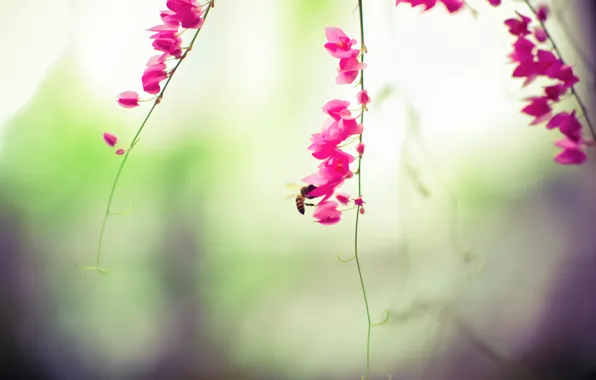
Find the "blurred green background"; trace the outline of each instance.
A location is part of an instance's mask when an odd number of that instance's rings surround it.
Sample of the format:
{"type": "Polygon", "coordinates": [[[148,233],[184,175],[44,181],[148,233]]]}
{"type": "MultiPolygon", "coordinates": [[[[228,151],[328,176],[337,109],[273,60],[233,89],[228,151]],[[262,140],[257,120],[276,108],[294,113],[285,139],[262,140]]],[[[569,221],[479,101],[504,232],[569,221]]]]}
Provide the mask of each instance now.
{"type": "MultiPolygon", "coordinates": [[[[34,363],[61,379],[202,378],[359,379],[365,368],[366,317],[355,264],[338,262],[337,255],[352,256],[355,212],[346,213],[340,224],[328,227],[315,224],[310,211],[300,217],[284,186],[316,171],[317,162],[307,151],[310,134],[318,132],[325,118],[320,107],[333,98],[355,101],[356,88],[334,85],[336,62],[323,48],[325,26],[337,26],[358,39],[357,3],[340,0],[280,1],[218,1],[187,60],[181,65],[124,169],[112,209],[131,213],[109,218],[102,256],[108,275],[78,269],[94,263],[100,225],[109,190],[120,160],[101,140],[104,130],[118,135],[123,146],[132,138],[150,105],[127,111],[115,103],[118,92],[140,89],[140,74],[152,53],[146,28],[157,24],[164,1],[117,1],[65,0],[42,3],[26,0],[7,3],[0,27],[20,37],[1,42],[12,58],[4,60],[0,144],[0,209],[7,302],[2,305],[7,333],[34,363]]],[[[561,168],[553,164],[555,132],[526,127],[530,120],[519,114],[523,97],[535,93],[538,87],[520,90],[521,82],[510,78],[512,67],[504,63],[512,41],[501,21],[524,6],[510,2],[495,10],[481,1],[473,2],[480,15],[447,16],[442,8],[425,14],[387,1],[364,1],[367,54],[366,84],[373,101],[366,116],[362,176],[366,213],[361,219],[360,252],[373,320],[381,320],[387,308],[390,322],[372,330],[372,372],[380,379],[407,373],[417,379],[455,343],[451,320],[435,310],[458,308],[505,357],[518,354],[520,336],[538,322],[556,282],[556,269],[573,241],[548,208],[551,184],[563,176],[573,186],[595,167],[561,168]],[[485,263],[484,272],[474,273],[480,263],[485,263]],[[467,264],[461,256],[467,253],[473,258],[467,264]]],[[[342,189],[355,195],[357,181],[349,181],[342,189]]],[[[565,53],[577,58],[571,47],[562,42],[565,53]]],[[[577,187],[592,189],[594,180],[577,187]]],[[[553,21],[553,33],[563,36],[553,21]]]]}

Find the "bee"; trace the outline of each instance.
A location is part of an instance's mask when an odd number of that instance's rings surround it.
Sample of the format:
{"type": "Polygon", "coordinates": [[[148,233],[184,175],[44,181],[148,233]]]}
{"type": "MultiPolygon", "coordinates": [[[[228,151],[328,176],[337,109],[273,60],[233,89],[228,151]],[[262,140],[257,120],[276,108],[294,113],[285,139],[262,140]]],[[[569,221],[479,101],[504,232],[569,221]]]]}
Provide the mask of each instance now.
{"type": "MultiPolygon", "coordinates": [[[[301,187],[298,194],[296,195],[295,200],[296,207],[299,213],[303,215],[305,214],[305,206],[315,206],[315,203],[306,203],[305,200],[310,199],[317,198],[313,196],[309,196],[309,193],[316,189],[318,187],[312,184],[306,185],[301,187]]],[[[292,184],[287,185],[294,187],[297,185],[292,184]]]]}

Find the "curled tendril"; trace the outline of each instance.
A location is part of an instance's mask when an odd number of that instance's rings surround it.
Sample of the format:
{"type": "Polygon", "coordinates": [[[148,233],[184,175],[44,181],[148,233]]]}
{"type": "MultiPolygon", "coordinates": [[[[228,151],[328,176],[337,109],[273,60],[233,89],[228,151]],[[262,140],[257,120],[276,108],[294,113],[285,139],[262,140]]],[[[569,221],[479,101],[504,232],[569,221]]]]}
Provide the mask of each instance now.
{"type": "Polygon", "coordinates": [[[134,210],[134,202],[131,207],[128,211],[116,212],[110,212],[109,215],[114,216],[122,216],[127,215],[133,212],[134,210]]]}
{"type": "Polygon", "coordinates": [[[379,326],[385,324],[389,319],[389,313],[387,309],[384,310],[385,314],[385,317],[383,321],[376,323],[371,324],[372,327],[379,326]]]}
{"type": "Polygon", "coordinates": [[[355,256],[350,257],[350,258],[345,260],[341,258],[341,254],[339,252],[338,255],[338,260],[343,263],[346,263],[351,261],[355,259],[355,256]]]}

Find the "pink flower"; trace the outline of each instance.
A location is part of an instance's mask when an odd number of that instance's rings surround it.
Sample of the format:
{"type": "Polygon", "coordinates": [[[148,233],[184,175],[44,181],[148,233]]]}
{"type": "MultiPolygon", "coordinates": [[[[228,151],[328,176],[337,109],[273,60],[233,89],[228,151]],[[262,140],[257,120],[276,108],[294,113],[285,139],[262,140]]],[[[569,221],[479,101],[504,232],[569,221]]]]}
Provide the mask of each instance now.
{"type": "Polygon", "coordinates": [[[331,116],[334,120],[338,121],[343,118],[350,117],[352,113],[346,108],[350,105],[350,101],[344,101],[335,99],[326,103],[322,108],[323,112],[324,112],[331,116]]]}
{"type": "Polygon", "coordinates": [[[362,207],[364,203],[367,203],[363,201],[361,196],[359,197],[354,199],[355,206],[356,205],[362,207]]]}
{"type": "Polygon", "coordinates": [[[152,45],[156,50],[164,52],[177,58],[180,58],[182,54],[181,45],[182,41],[177,35],[177,33],[169,30],[160,31],[150,37],[152,39],[154,39],[152,45]]]}
{"type": "Polygon", "coordinates": [[[546,32],[544,28],[540,27],[536,27],[534,30],[534,36],[538,42],[543,42],[547,41],[548,37],[546,32]]]}
{"type": "MultiPolygon", "coordinates": [[[[435,6],[438,0],[396,0],[396,7],[400,3],[409,3],[413,7],[420,5],[424,5],[425,8],[424,11],[427,11],[435,6]]],[[[450,13],[454,13],[461,9],[465,4],[464,0],[440,0],[444,5],[450,13]]]]}
{"type": "Polygon", "coordinates": [[[514,35],[520,37],[530,34],[528,27],[531,21],[531,18],[524,16],[517,12],[516,12],[519,17],[518,19],[508,19],[504,21],[505,25],[509,28],[509,32],[514,35]]]}
{"type": "Polygon", "coordinates": [[[501,0],[488,0],[489,4],[496,7],[497,5],[498,7],[501,3],[501,0]]]}
{"type": "Polygon", "coordinates": [[[334,201],[327,201],[323,202],[320,202],[317,207],[313,214],[314,217],[317,218],[319,223],[324,225],[328,225],[335,224],[339,221],[341,216],[341,212],[337,210],[338,203],[334,201]]]}
{"type": "Polygon", "coordinates": [[[125,152],[125,150],[121,148],[120,148],[116,150],[115,153],[117,155],[123,155],[125,152]]]}
{"type": "Polygon", "coordinates": [[[532,97],[528,98],[531,102],[528,106],[524,107],[521,112],[531,116],[534,116],[535,118],[530,125],[535,125],[545,121],[550,118],[551,114],[551,108],[548,102],[548,98],[543,96],[541,97],[532,97]]]}
{"type": "Polygon", "coordinates": [[[364,207],[360,207],[359,212],[362,216],[365,212],[365,211],[364,207]]]}
{"type": "Polygon", "coordinates": [[[363,155],[365,148],[365,144],[361,143],[358,143],[356,150],[360,157],[363,155]]]}
{"type": "Polygon", "coordinates": [[[118,140],[116,136],[110,133],[104,132],[103,134],[103,138],[107,145],[111,146],[109,147],[113,147],[116,145],[117,141],[118,140]]]}
{"type": "Polygon", "coordinates": [[[538,6],[536,10],[536,15],[538,19],[539,20],[543,22],[546,21],[549,13],[549,9],[547,5],[543,4],[542,4],[538,6]]]}
{"type": "Polygon", "coordinates": [[[166,67],[165,63],[160,63],[153,65],[146,68],[142,76],[142,82],[144,91],[151,94],[155,94],[159,93],[161,89],[159,83],[167,78],[166,67]]]}
{"type": "Polygon", "coordinates": [[[555,146],[563,149],[563,151],[556,155],[554,159],[557,163],[564,165],[578,165],[583,163],[586,161],[587,157],[586,153],[581,149],[586,145],[580,143],[574,142],[568,139],[562,139],[555,142],[555,146]]]}
{"type": "Polygon", "coordinates": [[[580,82],[578,77],[574,75],[573,69],[571,66],[567,65],[562,65],[556,74],[556,78],[564,82],[564,85],[568,88],[573,87],[576,83],[580,82]]]}
{"type": "Polygon", "coordinates": [[[509,56],[512,62],[523,63],[530,61],[531,63],[534,59],[534,52],[535,44],[531,41],[524,37],[519,37],[513,45],[514,50],[509,56]]]}
{"type": "Polygon", "coordinates": [[[565,112],[561,112],[557,114],[547,123],[546,128],[549,129],[559,128],[559,131],[565,135],[568,139],[574,142],[578,142],[581,141],[581,134],[582,126],[577,118],[575,109],[571,113],[565,112]]]}
{"type": "Polygon", "coordinates": [[[194,0],[168,0],[166,4],[169,9],[175,14],[171,15],[171,19],[178,21],[183,28],[192,29],[199,29],[203,24],[204,19],[201,17],[203,13],[202,9],[197,6],[194,0]]]}
{"type": "Polygon", "coordinates": [[[319,165],[319,172],[326,178],[330,180],[334,180],[338,178],[343,178],[350,172],[349,165],[354,161],[354,157],[351,155],[338,149],[336,149],[333,153],[330,158],[326,159],[323,163],[319,165]]]}
{"type": "Polygon", "coordinates": [[[350,48],[357,42],[355,39],[351,39],[344,33],[342,29],[334,27],[327,27],[325,30],[326,37],[328,41],[324,46],[327,51],[335,58],[356,58],[359,54],[359,50],[350,48]]]}
{"type": "Polygon", "coordinates": [[[545,95],[551,100],[555,102],[559,101],[561,96],[564,95],[567,90],[567,88],[562,84],[556,84],[558,85],[554,85],[545,87],[545,95]]]}
{"type": "Polygon", "coordinates": [[[367,110],[367,104],[370,103],[370,98],[368,94],[367,90],[360,90],[362,91],[358,92],[356,98],[357,98],[357,102],[363,106],[365,110],[366,108],[367,110]]]}
{"type": "Polygon", "coordinates": [[[367,65],[359,61],[355,58],[341,58],[339,65],[338,75],[336,78],[336,84],[351,84],[355,80],[358,75],[359,71],[367,67],[367,65]]]}
{"type": "Polygon", "coordinates": [[[349,203],[350,198],[348,194],[346,193],[338,193],[336,196],[336,198],[341,204],[346,205],[349,203]]]}
{"type": "Polygon", "coordinates": [[[166,53],[162,53],[164,54],[158,54],[151,57],[148,61],[146,65],[147,66],[154,66],[165,62],[165,61],[169,55],[166,53]]]}
{"type": "Polygon", "coordinates": [[[133,108],[139,106],[139,94],[133,91],[126,91],[121,93],[118,96],[118,101],[117,99],[118,104],[125,108],[133,108]]]}

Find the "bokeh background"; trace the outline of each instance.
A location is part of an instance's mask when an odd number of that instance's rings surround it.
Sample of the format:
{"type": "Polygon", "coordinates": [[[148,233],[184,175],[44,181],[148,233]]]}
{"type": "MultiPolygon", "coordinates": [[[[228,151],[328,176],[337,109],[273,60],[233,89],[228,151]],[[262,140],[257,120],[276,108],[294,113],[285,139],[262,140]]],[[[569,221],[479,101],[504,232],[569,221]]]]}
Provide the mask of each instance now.
{"type": "MultiPolygon", "coordinates": [[[[116,93],[139,89],[142,70],[152,52],[146,28],[158,23],[163,0],[138,0],[4,1],[0,21],[2,58],[0,111],[0,379],[185,379],[360,379],[365,367],[366,316],[355,263],[338,261],[353,254],[354,210],[336,226],[322,226],[298,214],[285,186],[315,171],[317,163],[307,152],[310,134],[318,131],[325,119],[320,106],[334,98],[355,99],[356,88],[334,85],[336,62],[323,48],[325,26],[338,26],[358,39],[357,3],[343,0],[218,0],[191,54],[176,74],[128,162],[116,192],[113,211],[131,212],[109,218],[102,257],[107,276],[79,269],[94,264],[101,221],[111,184],[120,160],[101,140],[104,130],[118,135],[124,145],[132,138],[150,105],[127,111],[116,104],[116,93]]],[[[386,0],[364,1],[367,57],[366,84],[373,101],[365,118],[366,151],[361,172],[367,213],[361,218],[360,253],[373,321],[382,320],[387,309],[389,322],[372,330],[371,362],[374,379],[511,379],[590,379],[596,369],[596,227],[596,156],[582,167],[559,167],[553,163],[557,133],[528,125],[529,119],[519,114],[523,98],[538,91],[538,83],[522,91],[505,60],[513,40],[502,23],[516,9],[528,14],[523,2],[507,0],[496,10],[479,0],[469,2],[479,13],[448,16],[442,7],[425,14],[386,0]]],[[[593,110],[594,70],[592,1],[562,0],[551,3],[556,13],[547,25],[581,78],[578,91],[593,110]]],[[[354,195],[354,180],[343,188],[354,195]]]]}

